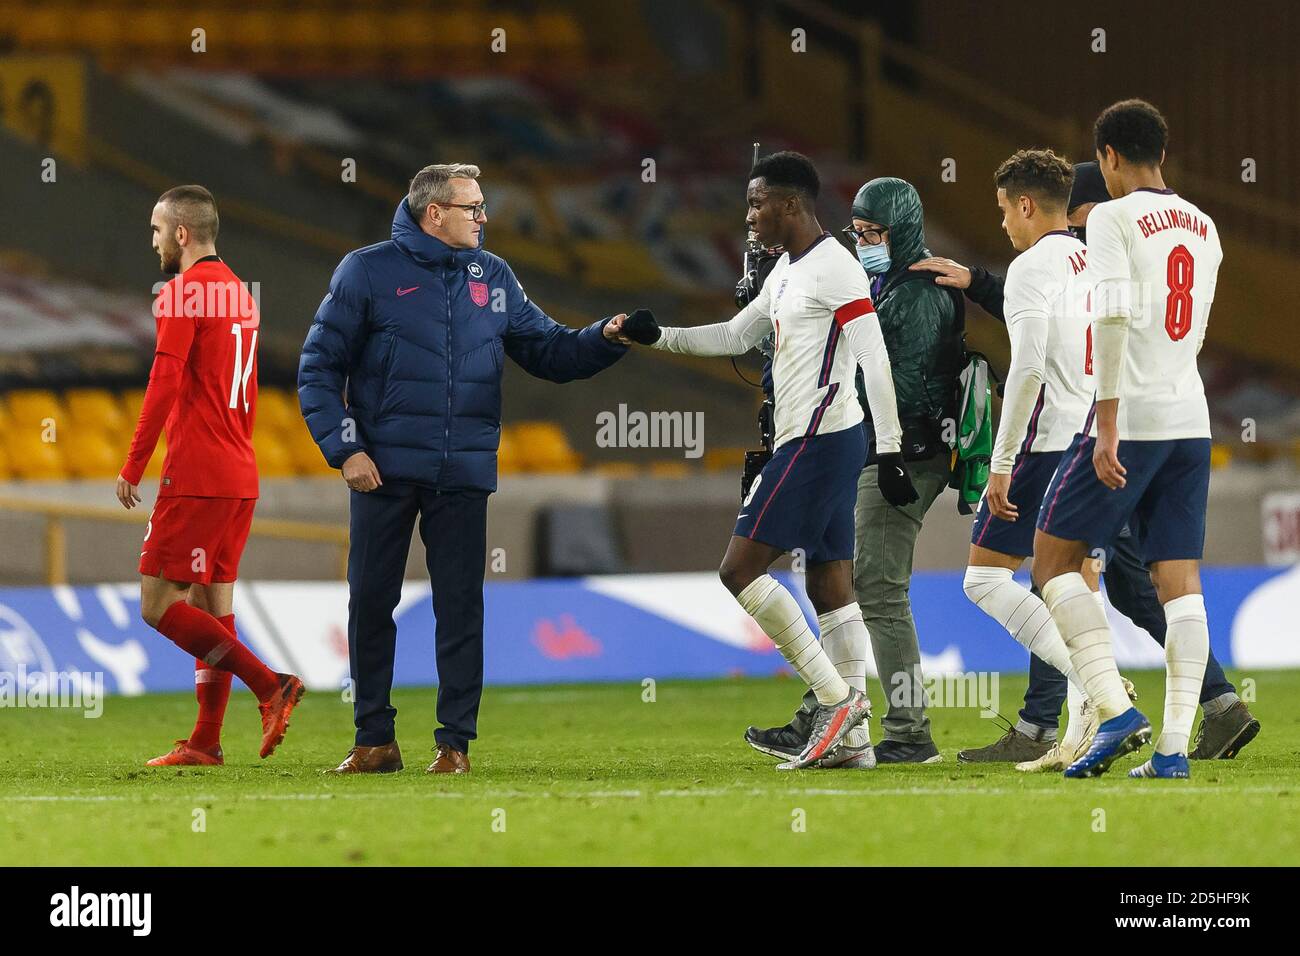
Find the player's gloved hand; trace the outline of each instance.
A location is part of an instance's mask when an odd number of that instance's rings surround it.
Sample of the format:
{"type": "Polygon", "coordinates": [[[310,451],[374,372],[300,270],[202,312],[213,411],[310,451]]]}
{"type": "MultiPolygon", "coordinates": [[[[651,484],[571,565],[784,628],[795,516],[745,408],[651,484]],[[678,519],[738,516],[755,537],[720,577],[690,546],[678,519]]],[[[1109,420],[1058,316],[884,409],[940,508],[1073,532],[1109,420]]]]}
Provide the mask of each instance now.
{"type": "Polygon", "coordinates": [[[647,345],[652,345],[661,337],[661,330],[652,312],[646,309],[637,309],[626,318],[622,325],[621,333],[636,343],[647,345]]]}
{"type": "Polygon", "coordinates": [[[893,506],[903,506],[918,500],[918,495],[914,487],[901,453],[879,454],[877,461],[878,472],[877,479],[878,487],[883,497],[893,506]]]}

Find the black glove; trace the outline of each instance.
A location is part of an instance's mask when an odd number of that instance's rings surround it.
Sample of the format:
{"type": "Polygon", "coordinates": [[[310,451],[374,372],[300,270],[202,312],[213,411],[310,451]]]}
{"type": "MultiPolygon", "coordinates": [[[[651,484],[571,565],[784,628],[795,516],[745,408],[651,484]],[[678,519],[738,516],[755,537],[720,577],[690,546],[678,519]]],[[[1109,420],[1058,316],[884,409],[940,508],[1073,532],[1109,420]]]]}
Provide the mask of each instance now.
{"type": "Polygon", "coordinates": [[[918,496],[900,452],[877,455],[878,473],[877,477],[878,487],[883,497],[893,506],[899,507],[918,501],[918,496]]]}
{"type": "Polygon", "coordinates": [[[652,312],[646,309],[637,309],[629,315],[622,325],[622,333],[633,341],[643,345],[652,345],[661,337],[661,330],[652,312]]]}

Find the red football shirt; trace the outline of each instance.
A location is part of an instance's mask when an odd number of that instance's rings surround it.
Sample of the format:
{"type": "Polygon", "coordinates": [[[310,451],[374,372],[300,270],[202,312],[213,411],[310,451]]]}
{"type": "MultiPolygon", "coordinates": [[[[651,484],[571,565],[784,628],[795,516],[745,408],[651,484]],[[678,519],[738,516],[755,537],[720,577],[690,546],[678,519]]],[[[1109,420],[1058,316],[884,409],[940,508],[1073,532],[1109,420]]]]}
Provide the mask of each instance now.
{"type": "Polygon", "coordinates": [[[167,447],[158,494],[162,496],[188,496],[234,498],[258,498],[258,474],[252,440],[257,392],[256,352],[260,315],[250,292],[224,262],[212,257],[199,261],[162,288],[153,306],[157,324],[157,352],[173,355],[185,363],[179,394],[165,425],[167,447]]]}

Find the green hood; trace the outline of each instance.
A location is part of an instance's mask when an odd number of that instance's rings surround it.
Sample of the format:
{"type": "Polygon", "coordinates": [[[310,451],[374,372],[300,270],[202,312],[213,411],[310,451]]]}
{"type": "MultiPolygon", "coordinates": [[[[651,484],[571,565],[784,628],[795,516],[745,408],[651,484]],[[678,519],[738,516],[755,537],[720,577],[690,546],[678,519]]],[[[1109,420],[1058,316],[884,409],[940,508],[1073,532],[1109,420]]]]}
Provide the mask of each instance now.
{"type": "Polygon", "coordinates": [[[893,177],[879,177],[864,184],[853,199],[852,216],[878,223],[888,228],[891,263],[886,282],[912,264],[931,255],[925,247],[922,203],[915,188],[904,180],[893,177]]]}
{"type": "MultiPolygon", "coordinates": [[[[935,285],[932,274],[908,271],[908,266],[931,254],[925,249],[922,205],[914,187],[902,179],[876,178],[860,188],[852,205],[852,216],[873,221],[889,229],[891,267],[872,294],[890,362],[899,414],[906,432],[921,430],[933,437],[939,435],[941,419],[951,411],[959,375],[965,363],[961,323],[957,320],[961,293],[935,285]]],[[[860,393],[868,418],[871,413],[860,393]]]]}

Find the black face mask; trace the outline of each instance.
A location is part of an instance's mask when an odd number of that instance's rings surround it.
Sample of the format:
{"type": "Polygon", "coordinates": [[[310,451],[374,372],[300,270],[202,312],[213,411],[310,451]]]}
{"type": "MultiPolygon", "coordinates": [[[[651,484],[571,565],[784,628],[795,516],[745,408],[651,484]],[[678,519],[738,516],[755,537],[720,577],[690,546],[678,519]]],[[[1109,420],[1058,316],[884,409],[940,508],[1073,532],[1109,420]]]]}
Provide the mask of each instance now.
{"type": "Polygon", "coordinates": [[[1086,227],[1082,226],[1069,226],[1068,228],[1070,232],[1076,239],[1085,244],[1086,244],[1086,227]]]}

